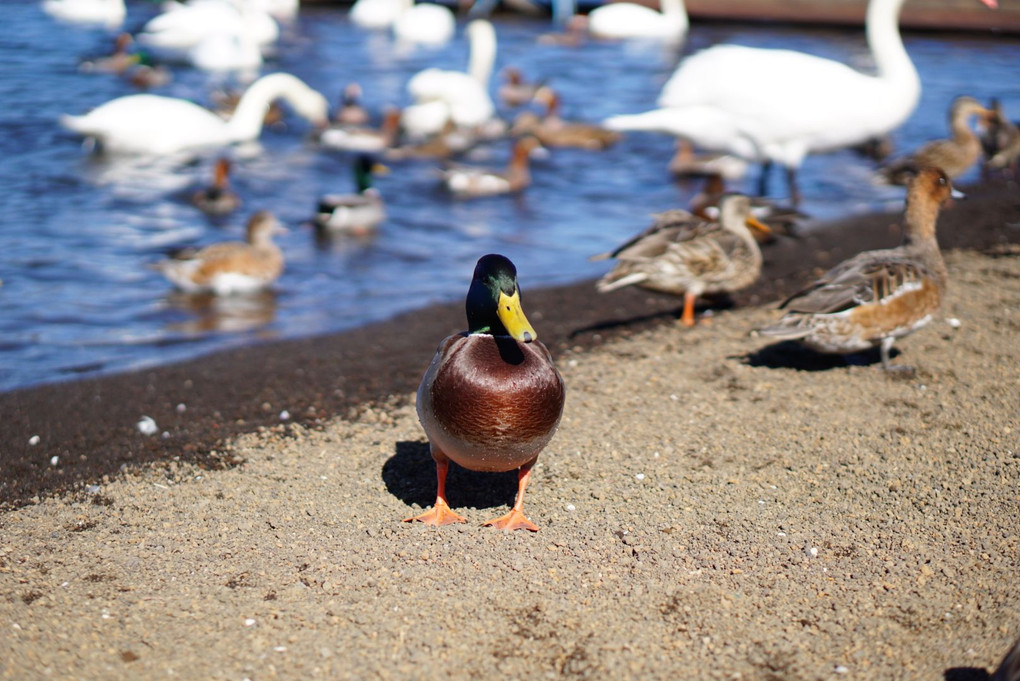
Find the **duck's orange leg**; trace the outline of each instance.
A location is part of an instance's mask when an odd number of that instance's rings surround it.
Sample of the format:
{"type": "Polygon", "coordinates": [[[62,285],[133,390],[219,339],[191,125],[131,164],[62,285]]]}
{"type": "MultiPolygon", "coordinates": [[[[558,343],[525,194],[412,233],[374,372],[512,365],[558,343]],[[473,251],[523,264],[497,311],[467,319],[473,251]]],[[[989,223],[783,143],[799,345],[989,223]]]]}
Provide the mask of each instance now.
{"type": "Polygon", "coordinates": [[[510,530],[525,529],[536,533],[540,529],[524,516],[522,508],[525,490],[529,481],[532,468],[535,462],[533,461],[522,466],[519,470],[518,490],[515,502],[510,512],[503,516],[483,523],[483,526],[492,526],[498,529],[510,530]]]}
{"type": "Polygon", "coordinates": [[[696,295],[689,292],[685,292],[684,301],[684,307],[681,319],[681,321],[685,326],[692,327],[695,325],[694,305],[697,297],[696,295]]]}
{"type": "Polygon", "coordinates": [[[436,461],[437,485],[437,496],[433,508],[417,516],[404,519],[404,523],[417,521],[436,526],[459,523],[465,523],[466,519],[451,510],[446,500],[445,486],[449,465],[449,459],[443,454],[434,450],[433,455],[436,461]]]}

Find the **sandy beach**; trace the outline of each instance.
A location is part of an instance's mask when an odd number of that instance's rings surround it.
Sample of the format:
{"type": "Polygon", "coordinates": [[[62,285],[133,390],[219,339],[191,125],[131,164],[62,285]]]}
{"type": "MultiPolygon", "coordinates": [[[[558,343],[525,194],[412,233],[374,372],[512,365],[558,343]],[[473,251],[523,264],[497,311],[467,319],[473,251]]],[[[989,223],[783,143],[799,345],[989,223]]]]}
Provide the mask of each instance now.
{"type": "Polygon", "coordinates": [[[898,243],[895,215],[867,216],[767,248],[763,281],[689,331],[677,325],[678,300],[637,291],[598,296],[589,283],[533,292],[521,267],[525,310],[555,355],[569,391],[563,422],[535,469],[524,508],[541,531],[506,533],[478,526],[512,504],[517,476],[451,471],[450,503],[470,523],[438,528],[400,522],[433,503],[435,471],[414,408],[414,389],[439,339],[464,326],[461,303],[437,307],[340,336],[251,348],[161,369],[0,395],[6,426],[1,436],[0,591],[0,678],[378,679],[437,678],[985,679],[1020,632],[1020,411],[1020,212],[1015,184],[990,183],[966,189],[971,198],[948,209],[938,224],[951,279],[943,317],[898,344],[896,360],[918,369],[909,381],[884,374],[876,352],[845,361],[755,337],[752,331],[776,319],[775,301],[851,253],[898,243]],[[145,413],[160,425],[154,437],[138,434],[134,424],[145,413]]]}

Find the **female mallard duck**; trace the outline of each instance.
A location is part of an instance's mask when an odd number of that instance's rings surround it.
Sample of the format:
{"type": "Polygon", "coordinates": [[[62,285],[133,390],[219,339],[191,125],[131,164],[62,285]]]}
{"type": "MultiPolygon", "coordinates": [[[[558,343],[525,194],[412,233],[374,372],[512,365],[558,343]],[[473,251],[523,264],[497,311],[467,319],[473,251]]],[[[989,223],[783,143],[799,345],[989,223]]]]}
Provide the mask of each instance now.
{"type": "Polygon", "coordinates": [[[904,239],[902,246],[891,249],[864,252],[836,266],[807,288],[786,300],[780,307],[786,310],[785,316],[774,325],[761,330],[761,334],[781,340],[796,340],[819,352],[841,354],[859,352],[880,346],[883,368],[910,371],[909,367],[895,367],[890,364],[889,353],[896,339],[904,336],[927,324],[940,307],[947,282],[947,271],[936,240],[936,223],[940,206],[953,194],[949,179],[940,168],[924,168],[909,184],[903,223],[904,239]]]}
{"type": "Polygon", "coordinates": [[[980,116],[982,121],[987,125],[994,115],[993,111],[987,109],[971,96],[957,97],[953,102],[949,114],[949,122],[953,137],[949,139],[940,139],[929,142],[909,156],[892,163],[882,170],[882,174],[889,183],[904,185],[923,167],[940,167],[951,181],[964,173],[978,161],[982,152],[981,140],[970,126],[970,122],[973,116],[980,116]]]}
{"type": "Polygon", "coordinates": [[[272,241],[273,235],[287,231],[269,211],[259,211],[252,216],[247,227],[247,242],[225,242],[216,244],[157,263],[153,267],[163,273],[173,284],[186,293],[198,293],[207,292],[219,295],[244,294],[262,290],[274,282],[283,271],[284,261],[282,252],[272,241]]]}
{"type": "MultiPolygon", "coordinates": [[[[768,234],[755,230],[752,234],[760,244],[773,243],[777,234],[795,236],[796,226],[799,221],[807,219],[807,215],[790,207],[785,207],[762,197],[750,197],[752,215],[759,221],[765,224],[771,230],[768,234]]],[[[690,212],[699,217],[709,220],[718,220],[720,201],[728,194],[723,176],[716,174],[711,174],[706,177],[703,187],[691,200],[689,206],[690,212]]]]}
{"type": "Polygon", "coordinates": [[[540,117],[530,112],[523,113],[516,118],[510,132],[514,136],[529,134],[537,138],[542,145],[549,147],[573,147],[594,150],[603,150],[615,144],[621,137],[621,133],[608,130],[598,125],[565,121],[560,114],[560,98],[558,92],[547,86],[542,86],[535,95],[534,100],[547,106],[545,116],[540,117]]]}
{"type": "Polygon", "coordinates": [[[453,166],[442,171],[442,180],[448,190],[459,198],[472,198],[519,192],[526,188],[531,182],[529,167],[530,154],[540,147],[538,140],[531,136],[520,138],[515,144],[510,161],[505,171],[500,171],[463,165],[453,166]]]}
{"type": "Polygon", "coordinates": [[[522,310],[515,266],[504,256],[491,254],[478,260],[466,300],[469,330],[443,339],[422,380],[417,393],[417,413],[427,436],[437,472],[437,497],[433,509],[407,520],[436,525],[467,522],[451,510],[446,500],[445,483],[450,460],[470,470],[489,472],[519,471],[518,492],[512,509],[505,516],[483,523],[502,529],[539,529],[523,515],[523,498],[533,465],[555,432],[564,407],[565,385],[547,349],[538,339],[522,310]]]}
{"type": "Polygon", "coordinates": [[[382,196],[372,185],[372,173],[379,174],[387,173],[387,168],[363,154],[357,157],[354,164],[354,175],[358,193],[342,195],[326,195],[320,199],[314,223],[318,229],[335,234],[343,233],[355,235],[362,235],[370,232],[387,217],[382,196]]]}
{"type": "Polygon", "coordinates": [[[596,283],[598,292],[606,292],[630,285],[684,297],[683,323],[689,327],[695,324],[694,305],[698,297],[707,293],[728,293],[747,287],[757,279],[761,271],[762,257],[757,242],[746,227],[750,226],[767,234],[771,230],[752,215],[750,197],[734,194],[723,197],[718,221],[707,221],[684,210],[671,210],[657,215],[652,226],[612,252],[596,256],[591,259],[616,258],[620,263],[596,283]]]}
{"type": "Polygon", "coordinates": [[[210,186],[195,191],[191,197],[191,203],[208,215],[217,216],[227,215],[240,207],[241,201],[237,194],[232,191],[229,184],[229,175],[231,168],[231,162],[226,158],[219,158],[214,166],[213,181],[210,186]]]}

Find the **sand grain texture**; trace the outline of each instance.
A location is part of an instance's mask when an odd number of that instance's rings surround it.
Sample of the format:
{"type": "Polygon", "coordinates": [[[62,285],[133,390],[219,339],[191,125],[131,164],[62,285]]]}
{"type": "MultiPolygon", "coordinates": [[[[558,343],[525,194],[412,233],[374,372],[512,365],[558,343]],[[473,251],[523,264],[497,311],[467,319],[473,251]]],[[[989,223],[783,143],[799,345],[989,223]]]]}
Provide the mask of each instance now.
{"type": "Polygon", "coordinates": [[[450,504],[472,524],[437,528],[399,522],[432,503],[435,473],[409,394],[364,410],[356,420],[332,419],[319,431],[287,423],[231,440],[220,454],[246,461],[230,470],[206,470],[184,461],[136,466],[81,495],[43,499],[0,515],[0,678],[388,679],[453,678],[981,679],[1020,633],[1020,524],[1016,506],[1020,487],[1020,256],[958,251],[947,254],[951,285],[946,313],[962,322],[957,330],[941,319],[898,344],[900,361],[918,368],[913,381],[886,377],[875,354],[848,364],[747,335],[779,315],[772,307],[728,310],[690,331],[666,325],[586,351],[557,353],[569,391],[561,429],[538,461],[524,509],[542,531],[506,533],[476,526],[512,504],[516,476],[451,472],[450,504]]]}

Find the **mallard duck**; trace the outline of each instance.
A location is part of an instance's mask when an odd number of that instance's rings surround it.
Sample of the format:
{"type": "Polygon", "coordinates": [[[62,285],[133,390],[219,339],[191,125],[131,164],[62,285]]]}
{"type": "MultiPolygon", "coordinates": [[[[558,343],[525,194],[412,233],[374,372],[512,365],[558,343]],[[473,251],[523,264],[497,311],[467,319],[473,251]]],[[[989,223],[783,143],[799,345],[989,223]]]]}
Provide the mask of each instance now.
{"type": "Polygon", "coordinates": [[[196,251],[181,254],[174,258],[156,263],[153,267],[164,274],[173,284],[186,293],[196,293],[207,292],[219,295],[244,294],[262,290],[274,282],[283,271],[284,261],[282,251],[272,241],[273,236],[287,231],[271,213],[263,210],[253,214],[247,226],[247,242],[225,242],[211,245],[196,251]]]}
{"type": "Polygon", "coordinates": [[[384,112],[382,124],[378,129],[365,126],[350,126],[344,125],[334,126],[322,131],[319,137],[320,144],[324,147],[336,150],[369,153],[378,153],[394,146],[399,136],[401,113],[399,109],[389,108],[384,112]]]}
{"type": "Polygon", "coordinates": [[[574,147],[595,150],[605,149],[617,142],[621,137],[620,133],[608,130],[598,125],[564,121],[560,115],[560,98],[558,93],[548,86],[544,86],[536,92],[534,100],[546,106],[545,116],[540,117],[531,112],[524,112],[516,118],[510,132],[512,136],[530,135],[535,136],[544,147],[574,147]]]}
{"type": "MultiPolygon", "coordinates": [[[[796,223],[809,217],[805,214],[790,207],[781,206],[765,198],[759,197],[749,197],[752,215],[770,229],[768,234],[755,230],[752,234],[759,243],[770,243],[774,241],[776,234],[794,235],[796,223]]],[[[720,174],[706,176],[704,186],[691,200],[688,210],[695,215],[708,220],[719,220],[719,203],[727,193],[725,181],[720,174]]]]}
{"type": "Polygon", "coordinates": [[[191,196],[191,203],[207,214],[217,216],[227,215],[240,207],[241,201],[238,195],[231,190],[229,183],[229,177],[231,166],[229,159],[220,157],[214,165],[213,179],[212,184],[196,191],[191,196]]]}
{"type": "Polygon", "coordinates": [[[953,193],[949,178],[940,168],[924,168],[909,183],[903,222],[904,242],[897,248],[864,252],[838,265],[805,289],[795,294],[779,306],[787,312],[777,324],[761,330],[761,334],[781,340],[796,340],[819,352],[841,354],[860,352],[879,345],[884,369],[910,371],[910,367],[895,367],[890,364],[889,353],[896,339],[909,334],[927,324],[940,307],[947,283],[947,271],[936,240],[936,223],[940,207],[953,193]]]}
{"type": "Polygon", "coordinates": [[[531,153],[541,145],[533,136],[520,138],[514,145],[511,159],[505,171],[501,171],[462,165],[450,167],[442,171],[442,180],[447,189],[459,198],[470,198],[520,192],[530,184],[529,158],[531,153]]]}
{"type": "Polygon", "coordinates": [[[986,124],[995,114],[969,95],[954,99],[949,112],[949,123],[953,136],[949,139],[942,139],[929,142],[907,157],[891,163],[880,172],[889,183],[905,185],[920,168],[932,166],[941,168],[950,180],[956,179],[974,165],[980,158],[982,151],[981,141],[970,125],[971,118],[978,115],[986,124]]]}
{"type": "Polygon", "coordinates": [[[366,126],[370,121],[370,115],[360,103],[362,92],[360,85],[356,83],[349,83],[342,91],[340,102],[337,113],[334,118],[334,123],[340,126],[366,126]]]}
{"type": "Polygon", "coordinates": [[[696,300],[704,294],[729,293],[749,286],[760,276],[762,257],[757,242],[748,230],[749,226],[766,233],[770,230],[752,215],[750,197],[733,194],[722,198],[719,221],[708,221],[683,210],[671,210],[657,215],[652,226],[612,252],[595,256],[593,260],[615,258],[620,262],[596,283],[598,292],[607,292],[630,285],[684,297],[684,306],[681,322],[688,326],[695,325],[694,308],[696,300]]]}
{"type": "Polygon", "coordinates": [[[326,195],[320,199],[314,223],[317,228],[330,233],[367,234],[386,218],[385,206],[382,196],[372,185],[372,174],[384,174],[388,169],[366,155],[359,155],[354,161],[354,175],[358,193],[342,195],[326,195]]]}
{"type": "Polygon", "coordinates": [[[506,530],[539,530],[523,513],[523,499],[533,465],[556,431],[564,407],[565,386],[548,350],[537,338],[522,309],[515,265],[505,256],[490,254],[478,260],[466,300],[468,330],[442,340],[417,390],[417,413],[429,441],[437,475],[437,495],[433,509],[407,520],[436,525],[467,522],[449,508],[446,498],[445,483],[450,461],[474,471],[499,472],[519,469],[518,490],[514,505],[508,514],[483,524],[506,530]]]}

